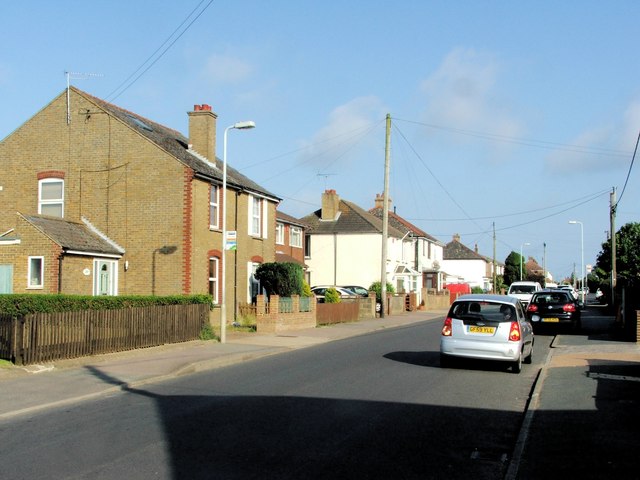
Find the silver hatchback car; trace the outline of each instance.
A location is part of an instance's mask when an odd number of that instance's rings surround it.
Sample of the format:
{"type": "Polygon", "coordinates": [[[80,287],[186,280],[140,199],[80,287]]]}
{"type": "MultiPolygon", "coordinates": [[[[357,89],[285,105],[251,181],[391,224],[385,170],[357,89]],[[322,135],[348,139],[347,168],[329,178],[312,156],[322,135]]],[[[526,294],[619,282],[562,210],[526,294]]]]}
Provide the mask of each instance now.
{"type": "Polygon", "coordinates": [[[531,363],[534,343],[533,325],[527,320],[520,301],[516,298],[502,295],[478,294],[467,294],[459,297],[451,306],[442,328],[440,342],[441,367],[449,366],[453,357],[473,359],[503,361],[510,362],[513,373],[520,373],[523,363],[531,363]]]}

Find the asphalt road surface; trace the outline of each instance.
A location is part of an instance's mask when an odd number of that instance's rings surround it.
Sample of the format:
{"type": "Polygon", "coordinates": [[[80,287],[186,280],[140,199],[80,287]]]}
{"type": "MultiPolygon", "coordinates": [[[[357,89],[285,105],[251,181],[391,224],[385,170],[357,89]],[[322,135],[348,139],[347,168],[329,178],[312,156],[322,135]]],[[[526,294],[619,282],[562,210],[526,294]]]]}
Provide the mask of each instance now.
{"type": "MultiPolygon", "coordinates": [[[[147,386],[62,409],[53,409],[28,418],[22,417],[0,423],[0,477],[8,479],[70,478],[77,479],[200,479],[403,478],[494,479],[503,477],[515,444],[528,398],[550,343],[550,336],[537,336],[532,365],[525,365],[518,376],[501,364],[463,364],[451,369],[440,369],[438,346],[441,321],[437,320],[329,343],[147,386]]],[[[105,382],[119,381],[105,376],[105,382]]]]}

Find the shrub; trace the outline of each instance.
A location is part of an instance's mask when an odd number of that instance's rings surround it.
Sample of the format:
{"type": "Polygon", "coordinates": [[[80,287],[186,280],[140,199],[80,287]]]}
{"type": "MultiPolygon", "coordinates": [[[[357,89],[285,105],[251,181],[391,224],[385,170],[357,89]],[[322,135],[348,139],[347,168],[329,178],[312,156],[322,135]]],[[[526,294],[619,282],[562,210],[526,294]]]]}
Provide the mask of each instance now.
{"type": "Polygon", "coordinates": [[[324,299],[325,303],[332,303],[330,304],[340,303],[341,299],[340,296],[335,288],[328,288],[325,292],[324,299]]]}
{"type": "MultiPolygon", "coordinates": [[[[374,291],[376,294],[376,298],[378,303],[382,302],[381,301],[381,282],[377,281],[378,282],[373,282],[369,288],[369,291],[374,291]]],[[[386,292],[391,294],[395,293],[395,289],[391,283],[387,282],[386,285],[386,292]]]]}
{"type": "Polygon", "coordinates": [[[17,317],[35,313],[49,313],[71,311],[96,310],[112,310],[137,307],[192,304],[211,304],[212,300],[211,296],[205,295],[144,296],[98,296],[27,294],[2,294],[0,298],[0,312],[17,317]]]}
{"type": "Polygon", "coordinates": [[[284,262],[280,263],[265,263],[260,265],[257,270],[255,276],[266,290],[268,295],[279,295],[285,297],[289,297],[294,294],[301,295],[303,291],[303,285],[304,281],[303,268],[298,264],[290,262],[284,262]]]}
{"type": "Polygon", "coordinates": [[[218,338],[213,328],[209,322],[205,323],[199,335],[200,340],[218,340],[218,338]]]}

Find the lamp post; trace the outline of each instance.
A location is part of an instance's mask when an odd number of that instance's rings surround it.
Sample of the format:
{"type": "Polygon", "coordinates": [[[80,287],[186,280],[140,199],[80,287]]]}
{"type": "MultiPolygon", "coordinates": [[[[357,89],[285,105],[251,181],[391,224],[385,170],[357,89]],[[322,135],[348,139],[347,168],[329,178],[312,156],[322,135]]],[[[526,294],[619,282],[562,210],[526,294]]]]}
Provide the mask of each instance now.
{"type": "Polygon", "coordinates": [[[524,242],[526,243],[521,244],[520,255],[520,281],[522,281],[523,275],[523,248],[524,246],[528,246],[531,244],[528,242],[524,242]]]}
{"type": "Polygon", "coordinates": [[[227,235],[226,226],[226,202],[227,172],[227,141],[228,131],[232,129],[242,130],[255,128],[255,122],[251,121],[238,122],[224,129],[223,140],[223,173],[222,196],[222,252],[221,279],[222,283],[221,296],[221,308],[220,343],[226,343],[226,239],[227,235]]]}
{"type": "Polygon", "coordinates": [[[584,293],[585,281],[584,258],[584,243],[583,224],[581,221],[571,220],[567,223],[572,224],[579,224],[581,231],[581,273],[580,271],[581,279],[581,298],[584,305],[585,300],[584,293]]]}

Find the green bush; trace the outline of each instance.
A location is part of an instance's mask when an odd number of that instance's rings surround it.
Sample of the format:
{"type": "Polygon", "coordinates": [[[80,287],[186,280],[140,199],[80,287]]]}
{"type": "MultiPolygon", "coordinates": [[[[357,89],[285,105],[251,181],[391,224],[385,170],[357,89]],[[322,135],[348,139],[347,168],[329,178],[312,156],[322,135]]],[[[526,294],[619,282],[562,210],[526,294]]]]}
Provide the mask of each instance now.
{"type": "Polygon", "coordinates": [[[259,266],[256,272],[255,276],[266,290],[268,295],[278,295],[284,297],[289,297],[292,295],[302,295],[303,291],[304,277],[303,269],[301,265],[291,262],[283,262],[281,263],[264,263],[259,266]]]}
{"type": "Polygon", "coordinates": [[[341,299],[341,298],[336,289],[334,288],[328,288],[325,292],[324,299],[325,303],[335,304],[336,303],[340,303],[341,299]]]}
{"type": "Polygon", "coordinates": [[[477,287],[472,287],[471,292],[471,293],[476,294],[480,294],[484,293],[484,290],[480,287],[479,287],[475,286],[477,287]]]}
{"type": "Polygon", "coordinates": [[[0,294],[0,313],[18,317],[34,313],[50,313],[70,311],[95,310],[112,310],[137,307],[192,304],[212,304],[212,298],[208,295],[143,296],[91,296],[69,295],[19,294],[0,294]]]}
{"type": "MultiPolygon", "coordinates": [[[[381,283],[382,282],[378,281],[377,282],[373,282],[369,288],[369,291],[374,291],[376,294],[376,298],[378,303],[381,303],[381,283]]],[[[391,294],[395,293],[395,289],[391,283],[387,282],[386,285],[386,292],[391,294]]]]}
{"type": "Polygon", "coordinates": [[[309,285],[305,280],[303,283],[303,290],[301,296],[306,297],[311,297],[314,295],[313,294],[309,285]]]}

